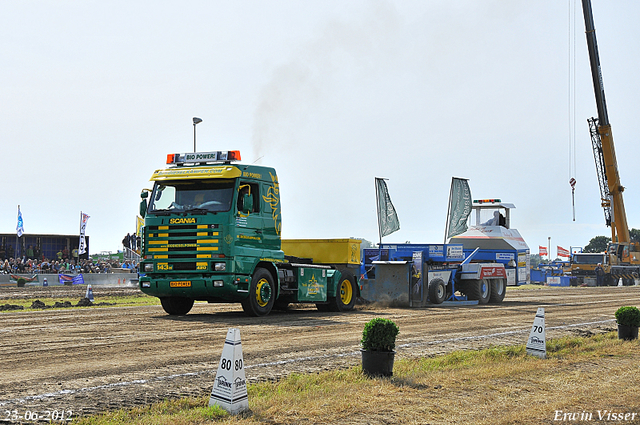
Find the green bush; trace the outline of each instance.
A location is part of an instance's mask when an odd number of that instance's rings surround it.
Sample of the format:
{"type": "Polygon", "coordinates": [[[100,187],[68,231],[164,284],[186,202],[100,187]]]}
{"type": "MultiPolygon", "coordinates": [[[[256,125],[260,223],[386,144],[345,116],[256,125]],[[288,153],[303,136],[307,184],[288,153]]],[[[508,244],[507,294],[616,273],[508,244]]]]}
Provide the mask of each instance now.
{"type": "Polygon", "coordinates": [[[361,342],[362,347],[364,350],[375,351],[393,351],[395,348],[395,339],[399,332],[399,329],[395,323],[389,319],[379,318],[375,318],[366,323],[365,325],[361,342]]]}
{"type": "Polygon", "coordinates": [[[618,309],[615,313],[615,317],[618,324],[627,326],[631,326],[640,327],[640,311],[637,307],[623,306],[618,309]]]}

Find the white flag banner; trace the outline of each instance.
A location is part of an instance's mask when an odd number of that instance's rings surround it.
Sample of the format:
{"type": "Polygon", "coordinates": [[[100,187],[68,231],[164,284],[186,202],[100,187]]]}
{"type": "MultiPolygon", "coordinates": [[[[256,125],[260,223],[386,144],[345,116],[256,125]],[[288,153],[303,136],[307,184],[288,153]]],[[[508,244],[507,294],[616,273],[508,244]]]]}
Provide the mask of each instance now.
{"type": "Polygon", "coordinates": [[[383,178],[375,178],[376,186],[377,209],[379,230],[380,239],[381,238],[399,230],[400,226],[397,213],[391,201],[386,183],[383,178]]]}
{"type": "Polygon", "coordinates": [[[86,249],[85,230],[87,222],[90,217],[88,215],[81,212],[80,234],[80,237],[78,253],[79,255],[87,253],[86,249]]]}
{"type": "Polygon", "coordinates": [[[452,177],[450,195],[445,240],[457,235],[464,233],[468,228],[467,221],[472,209],[472,200],[468,180],[460,178],[452,177]]]}

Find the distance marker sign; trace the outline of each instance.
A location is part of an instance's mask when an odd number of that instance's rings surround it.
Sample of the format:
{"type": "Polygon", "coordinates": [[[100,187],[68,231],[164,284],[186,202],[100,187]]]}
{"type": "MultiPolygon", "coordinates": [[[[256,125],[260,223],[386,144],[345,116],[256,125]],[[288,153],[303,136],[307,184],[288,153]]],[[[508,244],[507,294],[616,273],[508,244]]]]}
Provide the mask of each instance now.
{"type": "Polygon", "coordinates": [[[532,355],[537,356],[543,359],[546,359],[546,348],[545,325],[545,317],[544,308],[538,308],[530,334],[526,346],[526,353],[532,355]]]}
{"type": "Polygon", "coordinates": [[[232,414],[236,414],[248,409],[248,399],[240,335],[240,330],[236,328],[230,328],[227,334],[209,403],[209,406],[218,405],[225,410],[232,414]]]}

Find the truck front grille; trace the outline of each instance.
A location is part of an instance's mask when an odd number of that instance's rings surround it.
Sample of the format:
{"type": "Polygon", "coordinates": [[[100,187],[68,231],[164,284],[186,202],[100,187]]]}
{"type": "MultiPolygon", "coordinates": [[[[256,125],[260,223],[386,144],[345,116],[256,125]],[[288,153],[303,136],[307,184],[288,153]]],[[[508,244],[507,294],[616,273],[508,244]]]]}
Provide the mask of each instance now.
{"type": "Polygon", "coordinates": [[[221,257],[221,233],[218,228],[212,228],[208,225],[166,225],[164,226],[148,226],[145,230],[145,252],[157,261],[163,263],[161,270],[168,270],[192,271],[203,270],[203,265],[213,258],[221,257]]]}

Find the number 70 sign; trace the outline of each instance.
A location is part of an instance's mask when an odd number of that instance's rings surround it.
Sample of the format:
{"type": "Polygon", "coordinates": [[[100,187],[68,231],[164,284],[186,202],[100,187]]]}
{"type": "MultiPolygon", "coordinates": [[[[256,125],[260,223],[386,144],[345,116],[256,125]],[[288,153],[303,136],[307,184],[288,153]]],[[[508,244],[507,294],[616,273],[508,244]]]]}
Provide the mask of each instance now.
{"type": "Polygon", "coordinates": [[[546,348],[545,325],[545,317],[544,308],[538,308],[534,321],[526,346],[526,350],[527,354],[534,355],[544,359],[546,358],[546,348]]]}

